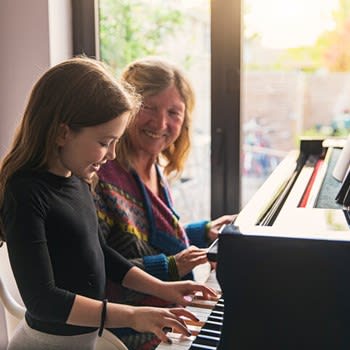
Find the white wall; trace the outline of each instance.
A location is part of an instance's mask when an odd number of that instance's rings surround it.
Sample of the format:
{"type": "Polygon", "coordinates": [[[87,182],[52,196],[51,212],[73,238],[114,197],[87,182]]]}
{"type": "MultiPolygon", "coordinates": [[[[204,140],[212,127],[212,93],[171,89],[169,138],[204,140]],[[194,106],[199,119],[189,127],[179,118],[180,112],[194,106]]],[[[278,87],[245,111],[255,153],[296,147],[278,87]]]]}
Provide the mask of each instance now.
{"type": "MultiPolygon", "coordinates": [[[[72,56],[72,27],[71,0],[0,0],[0,159],[4,156],[12,140],[15,129],[20,121],[32,86],[41,74],[51,66],[72,56]]],[[[2,247],[0,251],[0,273],[15,298],[20,302],[20,298],[9,267],[6,248],[2,247]]],[[[8,329],[11,336],[16,322],[13,317],[8,317],[8,329]]]]}
{"type": "Polygon", "coordinates": [[[26,102],[32,86],[39,76],[52,65],[72,56],[72,33],[70,0],[0,0],[0,104],[0,159],[5,154],[11,142],[16,127],[21,119],[26,102]]]}

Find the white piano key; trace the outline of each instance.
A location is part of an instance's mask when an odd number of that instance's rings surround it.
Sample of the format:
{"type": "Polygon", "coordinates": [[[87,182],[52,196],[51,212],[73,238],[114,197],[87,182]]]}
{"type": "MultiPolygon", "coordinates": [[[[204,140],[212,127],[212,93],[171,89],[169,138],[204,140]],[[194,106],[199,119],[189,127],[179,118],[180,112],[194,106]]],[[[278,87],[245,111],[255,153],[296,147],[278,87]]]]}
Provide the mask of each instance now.
{"type": "Polygon", "coordinates": [[[202,331],[206,333],[209,333],[214,335],[218,335],[220,338],[221,332],[221,331],[204,328],[201,328],[201,332],[202,331]]]}
{"type": "Polygon", "coordinates": [[[216,345],[215,347],[206,345],[204,344],[205,345],[199,344],[192,344],[192,348],[195,349],[200,349],[213,350],[217,350],[217,349],[216,345]]]}
{"type": "Polygon", "coordinates": [[[172,344],[165,343],[163,342],[158,345],[157,350],[170,350],[168,349],[175,350],[181,350],[188,349],[191,345],[195,338],[194,336],[188,337],[182,335],[177,333],[170,332],[168,333],[167,334],[168,338],[170,338],[172,342],[172,344]]]}
{"type": "Polygon", "coordinates": [[[211,300],[207,300],[193,299],[191,303],[191,306],[198,307],[213,309],[214,307],[217,303],[217,301],[211,300]]]}
{"type": "Polygon", "coordinates": [[[224,314],[224,312],[219,310],[213,310],[212,312],[212,316],[213,315],[223,316],[224,314]]]}
{"type": "Polygon", "coordinates": [[[210,340],[212,340],[218,342],[220,341],[220,337],[217,337],[203,334],[199,334],[196,338],[196,339],[199,338],[210,340]]]}
{"type": "Polygon", "coordinates": [[[222,322],[223,318],[223,316],[219,316],[211,314],[210,317],[211,320],[215,320],[220,321],[222,322]]]}
{"type": "Polygon", "coordinates": [[[200,321],[205,321],[208,317],[210,314],[211,309],[206,309],[189,306],[189,307],[185,308],[194,314],[200,321]]]}

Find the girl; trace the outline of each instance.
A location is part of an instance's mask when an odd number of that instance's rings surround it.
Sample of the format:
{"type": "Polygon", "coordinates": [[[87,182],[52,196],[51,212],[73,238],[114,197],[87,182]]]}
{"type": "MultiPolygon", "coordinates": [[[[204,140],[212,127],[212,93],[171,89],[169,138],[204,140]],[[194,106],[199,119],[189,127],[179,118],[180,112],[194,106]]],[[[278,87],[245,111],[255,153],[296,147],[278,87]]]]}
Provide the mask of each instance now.
{"type": "Polygon", "coordinates": [[[9,349],[65,349],[70,348],[93,349],[97,334],[102,332],[104,327],[130,327],[138,331],[155,333],[162,341],[169,341],[163,329],[172,328],[186,335],[190,335],[181,317],[196,319],[192,314],[181,308],[166,308],[138,307],[109,303],[103,298],[106,277],[120,283],[125,287],[184,305],[189,304],[185,296],[200,291],[205,298],[216,297],[215,292],[202,285],[191,282],[162,282],[129,263],[107,246],[98,231],[98,222],[89,184],[101,165],[115,157],[115,146],[125,129],[131,115],[135,113],[140,99],[128,87],[117,83],[101,64],[94,60],[85,58],[75,58],[57,65],[46,72],[34,86],[20,126],[10,150],[0,166],[0,177],[1,239],[6,240],[12,269],[21,295],[27,310],[25,319],[10,342],[9,349]]]}

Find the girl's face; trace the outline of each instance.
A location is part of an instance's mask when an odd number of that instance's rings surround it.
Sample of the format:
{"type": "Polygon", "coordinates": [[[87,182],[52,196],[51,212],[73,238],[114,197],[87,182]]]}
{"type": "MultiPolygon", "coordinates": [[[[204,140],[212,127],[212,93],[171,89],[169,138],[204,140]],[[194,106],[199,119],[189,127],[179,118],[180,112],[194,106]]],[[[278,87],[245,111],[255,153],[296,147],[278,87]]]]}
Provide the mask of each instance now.
{"type": "Polygon", "coordinates": [[[125,113],[105,123],[96,126],[83,128],[78,132],[74,132],[66,125],[62,125],[60,133],[57,139],[57,144],[59,147],[58,157],[49,164],[49,171],[59,175],[69,177],[72,173],[78,176],[87,179],[91,179],[94,174],[98,171],[101,165],[107,161],[115,158],[115,148],[118,141],[124,132],[129,119],[129,113],[125,113]]]}
{"type": "Polygon", "coordinates": [[[138,152],[153,157],[157,156],[177,139],[181,131],[185,116],[185,104],[176,87],[172,85],[156,95],[145,97],[143,101],[143,106],[131,125],[129,129],[129,133],[131,141],[138,152]]]}

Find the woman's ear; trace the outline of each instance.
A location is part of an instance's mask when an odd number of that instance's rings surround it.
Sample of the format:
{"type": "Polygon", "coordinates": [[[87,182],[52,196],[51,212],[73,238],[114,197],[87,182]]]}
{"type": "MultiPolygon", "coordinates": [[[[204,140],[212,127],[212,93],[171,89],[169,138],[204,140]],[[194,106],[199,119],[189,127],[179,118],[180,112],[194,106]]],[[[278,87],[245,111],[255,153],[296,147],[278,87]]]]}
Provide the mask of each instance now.
{"type": "Polygon", "coordinates": [[[66,141],[69,136],[70,129],[68,125],[63,123],[62,122],[59,127],[56,139],[56,144],[61,147],[64,146],[66,141]]]}

